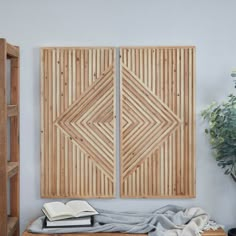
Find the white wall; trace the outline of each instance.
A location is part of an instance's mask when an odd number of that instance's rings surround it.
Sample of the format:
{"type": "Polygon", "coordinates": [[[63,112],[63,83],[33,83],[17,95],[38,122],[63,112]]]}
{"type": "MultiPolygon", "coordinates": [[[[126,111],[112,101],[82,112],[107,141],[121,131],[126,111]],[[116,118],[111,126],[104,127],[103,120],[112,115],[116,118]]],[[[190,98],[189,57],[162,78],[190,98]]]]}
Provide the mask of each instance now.
{"type": "Polygon", "coordinates": [[[197,195],[195,199],[181,200],[148,199],[124,200],[118,198],[110,200],[89,200],[96,207],[123,210],[148,210],[160,207],[167,204],[177,204],[183,206],[200,206],[209,212],[213,218],[227,227],[236,227],[236,185],[230,177],[224,175],[222,170],[218,168],[211,155],[209,145],[203,131],[204,125],[199,114],[202,109],[213,100],[221,100],[234,89],[230,75],[232,68],[236,67],[236,32],[235,27],[236,17],[235,13],[236,5],[235,0],[178,0],[60,0],[0,0],[0,37],[4,37],[13,44],[19,45],[21,49],[21,195],[21,230],[23,230],[29,221],[40,214],[41,205],[49,199],[40,199],[40,95],[39,91],[40,81],[40,65],[39,48],[43,46],[84,46],[161,45],[195,45],[197,49],[197,95],[196,99],[197,115],[197,195]]]}

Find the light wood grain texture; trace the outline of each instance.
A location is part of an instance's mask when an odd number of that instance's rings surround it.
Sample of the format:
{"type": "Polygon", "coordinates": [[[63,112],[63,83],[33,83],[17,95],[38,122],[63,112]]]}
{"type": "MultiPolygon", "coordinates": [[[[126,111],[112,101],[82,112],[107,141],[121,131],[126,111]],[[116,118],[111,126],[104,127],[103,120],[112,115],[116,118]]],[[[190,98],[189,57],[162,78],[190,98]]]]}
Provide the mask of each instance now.
{"type": "Polygon", "coordinates": [[[227,235],[225,231],[222,229],[218,229],[216,230],[212,230],[204,231],[202,234],[202,236],[226,236],[227,235]]]}
{"type": "MultiPolygon", "coordinates": [[[[118,233],[83,233],[65,234],[33,234],[26,231],[23,234],[23,236],[147,236],[147,234],[136,234],[118,233]]],[[[214,231],[215,230],[204,231],[202,234],[202,236],[226,236],[226,234],[223,229],[219,229],[214,231]]]]}
{"type": "Polygon", "coordinates": [[[7,109],[7,113],[8,117],[17,116],[18,114],[18,109],[17,105],[8,105],[7,109]]]}
{"type": "Polygon", "coordinates": [[[19,162],[8,162],[7,173],[8,171],[8,176],[9,178],[13,176],[18,173],[19,168],[18,163],[19,162]]]}
{"type": "Polygon", "coordinates": [[[112,48],[43,48],[41,54],[41,61],[42,65],[41,78],[41,196],[49,198],[65,197],[76,198],[109,198],[114,197],[115,183],[115,146],[114,142],[115,118],[114,93],[115,61],[115,50],[112,48]]]}
{"type": "Polygon", "coordinates": [[[195,102],[194,74],[195,52],[195,47],[161,47],[141,48],[129,47],[120,49],[120,58],[121,94],[120,98],[121,108],[121,162],[120,166],[121,172],[120,179],[121,197],[126,198],[190,198],[195,196],[195,102]]]}
{"type": "Polygon", "coordinates": [[[19,236],[19,57],[19,48],[8,44],[5,39],[0,39],[0,184],[1,188],[0,195],[0,227],[2,236],[19,236]],[[7,59],[11,60],[10,61],[10,104],[7,104],[7,72],[6,68],[7,66],[7,59]],[[10,179],[10,204],[8,201],[7,196],[7,192],[8,176],[10,179]],[[8,156],[7,150],[8,141],[7,135],[10,134],[10,152],[8,156]],[[10,131],[8,134],[7,121],[8,116],[10,120],[10,131]],[[9,203],[10,209],[10,216],[8,217],[7,207],[9,203]],[[8,162],[8,157],[10,155],[10,159],[8,162]]]}
{"type": "Polygon", "coordinates": [[[18,47],[12,45],[8,43],[6,43],[7,57],[8,58],[10,59],[15,58],[19,58],[19,52],[18,47]]]}
{"type": "Polygon", "coordinates": [[[7,236],[12,236],[16,235],[17,232],[18,234],[19,222],[19,221],[17,217],[8,217],[8,232],[7,236]]]}

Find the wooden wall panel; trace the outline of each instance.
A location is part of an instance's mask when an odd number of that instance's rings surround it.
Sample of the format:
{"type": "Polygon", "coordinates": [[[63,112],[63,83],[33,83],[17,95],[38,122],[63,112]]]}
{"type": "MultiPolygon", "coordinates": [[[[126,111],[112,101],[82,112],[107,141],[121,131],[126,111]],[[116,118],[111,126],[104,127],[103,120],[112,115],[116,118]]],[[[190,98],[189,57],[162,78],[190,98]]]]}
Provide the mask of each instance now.
{"type": "Polygon", "coordinates": [[[98,197],[105,198],[109,198],[114,196],[115,184],[114,180],[115,176],[115,155],[114,151],[115,110],[114,100],[115,94],[114,86],[115,64],[115,50],[112,48],[43,48],[41,55],[41,134],[41,196],[49,198],[65,197],[74,198],[94,198],[98,197]]]}
{"type": "Polygon", "coordinates": [[[121,48],[120,53],[121,97],[121,167],[120,183],[121,189],[121,196],[125,198],[150,198],[154,197],[165,198],[188,198],[195,196],[195,119],[194,115],[195,103],[195,47],[171,47],[137,48],[132,48],[121,48]]]}

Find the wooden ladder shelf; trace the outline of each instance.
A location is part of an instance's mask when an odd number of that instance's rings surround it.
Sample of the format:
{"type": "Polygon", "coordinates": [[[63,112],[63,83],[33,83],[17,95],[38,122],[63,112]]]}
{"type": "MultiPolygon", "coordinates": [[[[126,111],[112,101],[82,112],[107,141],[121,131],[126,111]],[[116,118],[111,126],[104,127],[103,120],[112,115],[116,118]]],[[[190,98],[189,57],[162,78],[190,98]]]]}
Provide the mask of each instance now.
{"type": "Polygon", "coordinates": [[[1,188],[0,195],[0,222],[1,236],[19,236],[19,48],[11,45],[4,39],[0,39],[0,184],[1,188]],[[10,75],[8,76],[9,72],[7,69],[8,61],[10,62],[10,75]],[[10,131],[8,128],[8,119],[10,124],[10,131]],[[8,104],[8,96],[10,99],[10,104],[8,104]],[[10,89],[6,88],[10,83],[10,89]],[[7,81],[9,77],[10,77],[9,84],[7,81]],[[8,200],[8,190],[10,195],[8,200]],[[10,91],[9,95],[6,93],[10,91]],[[10,183],[8,188],[8,182],[10,183]],[[10,211],[8,208],[10,205],[10,211]]]}

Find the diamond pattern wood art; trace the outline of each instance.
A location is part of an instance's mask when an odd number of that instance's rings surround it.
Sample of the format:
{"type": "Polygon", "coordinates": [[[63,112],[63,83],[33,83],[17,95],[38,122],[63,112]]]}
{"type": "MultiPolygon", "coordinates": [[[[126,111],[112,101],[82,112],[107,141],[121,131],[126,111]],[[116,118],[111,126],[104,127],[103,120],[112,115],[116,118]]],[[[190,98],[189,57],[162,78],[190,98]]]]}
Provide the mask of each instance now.
{"type": "Polygon", "coordinates": [[[115,115],[114,97],[115,51],[113,48],[45,48],[42,49],[41,110],[42,114],[41,121],[41,196],[49,198],[63,197],[78,198],[87,198],[96,197],[107,198],[114,197],[115,181],[115,155],[114,151],[115,147],[114,141],[115,115]]]}
{"type": "Polygon", "coordinates": [[[121,191],[121,197],[138,198],[167,197],[171,198],[182,197],[195,197],[195,140],[194,101],[195,97],[194,84],[194,77],[195,51],[194,47],[157,47],[155,48],[123,48],[120,50],[121,100],[121,173],[120,181],[121,191]]]}

